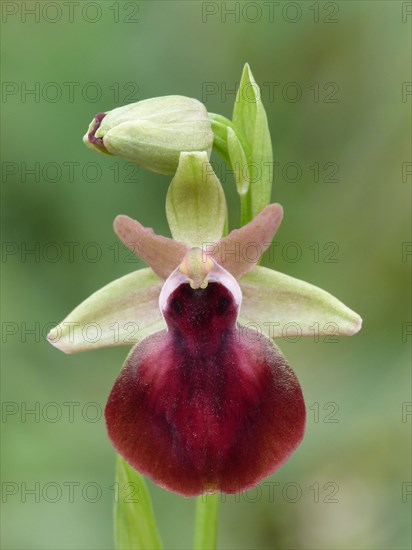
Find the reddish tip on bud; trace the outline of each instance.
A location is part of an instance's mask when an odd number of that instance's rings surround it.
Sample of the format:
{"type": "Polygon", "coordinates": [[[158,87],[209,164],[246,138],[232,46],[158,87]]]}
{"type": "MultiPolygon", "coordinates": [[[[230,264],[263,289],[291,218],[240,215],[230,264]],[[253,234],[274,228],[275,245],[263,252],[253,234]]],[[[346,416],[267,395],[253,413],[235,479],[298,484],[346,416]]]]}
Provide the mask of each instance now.
{"type": "Polygon", "coordinates": [[[94,118],[94,119],[92,123],[89,128],[89,130],[87,134],[87,138],[89,142],[89,143],[100,146],[104,148],[103,140],[104,139],[100,137],[96,137],[96,133],[100,126],[103,119],[106,115],[106,113],[98,113],[94,118]]]}

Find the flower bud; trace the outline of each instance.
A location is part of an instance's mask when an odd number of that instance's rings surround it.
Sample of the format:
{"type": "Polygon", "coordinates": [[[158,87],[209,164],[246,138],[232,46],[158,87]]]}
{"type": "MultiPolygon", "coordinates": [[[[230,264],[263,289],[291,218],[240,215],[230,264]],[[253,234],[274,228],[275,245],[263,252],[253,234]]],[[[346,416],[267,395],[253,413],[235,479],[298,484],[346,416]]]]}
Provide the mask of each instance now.
{"type": "Polygon", "coordinates": [[[108,112],[97,114],[91,123],[83,140],[87,146],[104,154],[119,156],[149,170],[162,174],[171,175],[176,172],[181,152],[204,151],[210,156],[213,143],[213,134],[207,111],[204,105],[195,99],[182,96],[165,96],[145,100],[118,108],[108,112]]]}

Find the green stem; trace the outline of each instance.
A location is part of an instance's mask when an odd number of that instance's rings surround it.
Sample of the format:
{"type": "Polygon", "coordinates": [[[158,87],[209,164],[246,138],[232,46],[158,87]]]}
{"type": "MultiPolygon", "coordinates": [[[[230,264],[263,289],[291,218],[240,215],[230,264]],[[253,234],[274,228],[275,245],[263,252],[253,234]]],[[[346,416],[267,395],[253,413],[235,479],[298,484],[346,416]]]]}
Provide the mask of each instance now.
{"type": "Polygon", "coordinates": [[[240,195],[241,211],[241,226],[245,225],[251,221],[253,217],[252,214],[251,203],[251,199],[250,192],[245,193],[247,194],[240,195]]]}
{"type": "Polygon", "coordinates": [[[208,115],[211,120],[224,126],[228,126],[234,129],[234,126],[232,121],[225,117],[221,115],[214,113],[209,112],[208,115]]]}
{"type": "Polygon", "coordinates": [[[194,550],[216,550],[217,532],[218,506],[219,493],[213,494],[205,494],[197,497],[196,508],[195,532],[194,545],[194,550]]]}

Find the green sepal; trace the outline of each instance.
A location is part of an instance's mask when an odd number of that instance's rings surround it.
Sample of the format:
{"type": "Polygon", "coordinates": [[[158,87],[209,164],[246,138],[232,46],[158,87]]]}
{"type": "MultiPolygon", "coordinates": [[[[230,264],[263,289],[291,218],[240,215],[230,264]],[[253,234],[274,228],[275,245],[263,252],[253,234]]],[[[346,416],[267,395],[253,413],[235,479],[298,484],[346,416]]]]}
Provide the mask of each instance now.
{"type": "Polygon", "coordinates": [[[335,336],[355,334],[361,329],[362,320],[359,315],[350,309],[339,300],[327,292],[313,285],[268,268],[256,266],[251,272],[245,274],[240,280],[243,297],[239,318],[239,323],[252,328],[272,338],[284,338],[296,333],[300,336],[311,336],[315,337],[323,335],[335,336]]]}
{"type": "Polygon", "coordinates": [[[153,333],[164,329],[166,325],[161,315],[158,302],[160,291],[164,282],[149,268],[144,268],[113,281],[91,295],[77,307],[58,325],[49,332],[48,339],[51,344],[67,354],[107,347],[122,345],[133,345],[153,333]]]}
{"type": "Polygon", "coordinates": [[[195,152],[191,153],[181,153],[177,171],[169,187],[166,200],[166,213],[170,229],[174,239],[185,243],[192,247],[201,247],[206,242],[216,242],[223,236],[227,211],[225,196],[222,187],[209,162],[207,154],[203,152],[195,152]]]}

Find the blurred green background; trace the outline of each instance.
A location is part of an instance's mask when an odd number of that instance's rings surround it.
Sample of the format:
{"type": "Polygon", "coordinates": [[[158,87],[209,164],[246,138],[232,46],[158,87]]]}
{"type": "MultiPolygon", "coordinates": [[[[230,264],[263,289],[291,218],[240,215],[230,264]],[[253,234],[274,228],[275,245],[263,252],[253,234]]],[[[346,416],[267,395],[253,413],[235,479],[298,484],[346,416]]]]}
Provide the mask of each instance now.
{"type": "MultiPolygon", "coordinates": [[[[117,246],[111,222],[119,212],[130,215],[163,234],[169,234],[163,206],[170,178],[133,169],[124,161],[97,155],[83,147],[81,138],[94,114],[129,102],[160,95],[181,94],[204,100],[208,110],[231,117],[234,90],[247,60],[261,89],[272,136],[276,164],[273,198],[284,206],[285,216],[272,257],[266,256],[264,264],[327,289],[364,317],[364,328],[357,336],[330,343],[311,339],[279,343],[301,382],[309,412],[305,440],[288,462],[259,488],[243,496],[227,496],[220,508],[219,549],[410,549],[411,458],[410,449],[410,299],[410,174],[409,116],[411,108],[410,81],[410,3],[377,1],[346,2],[44,2],[2,2],[2,188],[3,198],[2,315],[2,548],[7,549],[113,549],[112,521],[114,456],[100,413],[128,349],[121,347],[66,357],[43,340],[48,329],[97,288],[143,265],[117,246]]],[[[194,503],[149,484],[166,549],[191,548],[194,503]]],[[[213,157],[229,201],[232,228],[239,222],[239,207],[233,183],[218,157],[213,157]]]]}

